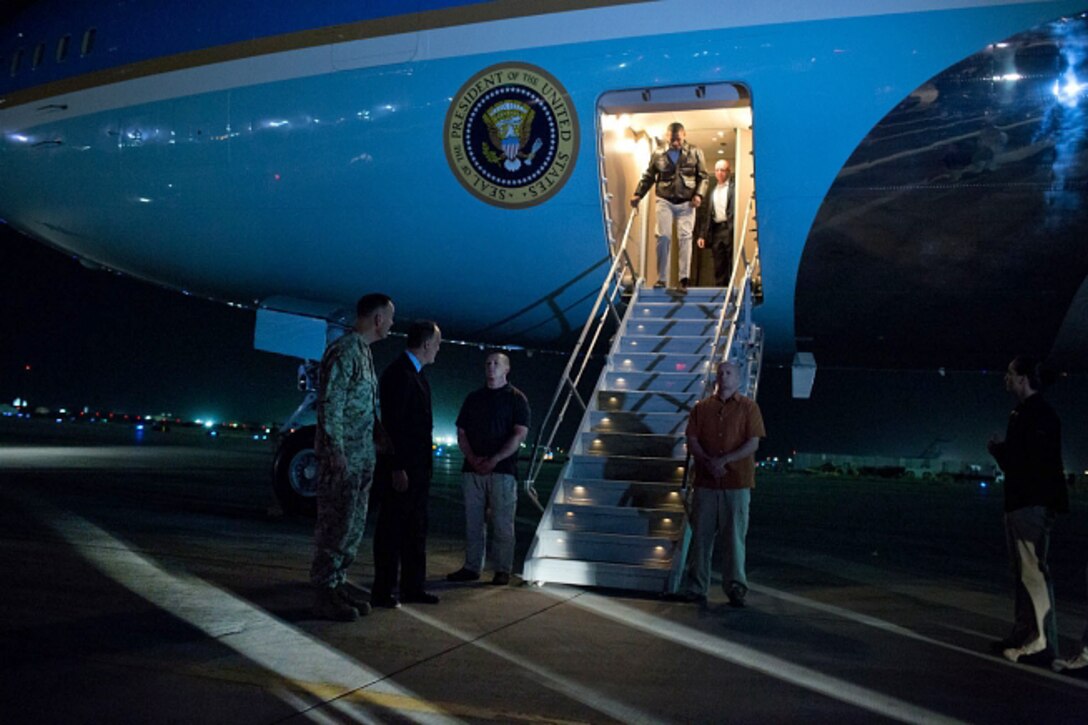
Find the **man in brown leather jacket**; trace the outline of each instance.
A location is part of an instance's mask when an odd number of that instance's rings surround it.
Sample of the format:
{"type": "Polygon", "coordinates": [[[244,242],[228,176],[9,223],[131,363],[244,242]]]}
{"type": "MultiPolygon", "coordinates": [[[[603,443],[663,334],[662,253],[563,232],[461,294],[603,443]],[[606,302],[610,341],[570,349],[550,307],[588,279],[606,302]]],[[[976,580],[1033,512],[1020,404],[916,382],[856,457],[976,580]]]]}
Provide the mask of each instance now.
{"type": "Polygon", "coordinates": [[[656,203],[658,280],[654,288],[665,288],[669,267],[669,256],[672,226],[676,223],[680,258],[679,262],[680,290],[686,290],[689,285],[693,230],[695,221],[695,210],[700,206],[707,190],[708,176],[702,151],[686,143],[686,133],[682,124],[675,122],[668,126],[668,146],[653,153],[648,167],[630,201],[635,208],[651,187],[655,185],[656,203]]]}

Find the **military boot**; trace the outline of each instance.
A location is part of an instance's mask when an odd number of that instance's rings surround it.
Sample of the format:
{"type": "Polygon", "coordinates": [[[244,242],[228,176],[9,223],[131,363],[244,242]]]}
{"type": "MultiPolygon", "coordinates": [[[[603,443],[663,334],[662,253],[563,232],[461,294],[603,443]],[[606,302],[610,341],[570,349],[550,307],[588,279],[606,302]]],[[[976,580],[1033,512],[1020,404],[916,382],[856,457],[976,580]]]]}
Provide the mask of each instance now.
{"type": "Polygon", "coordinates": [[[357,610],[360,616],[367,616],[371,611],[371,604],[368,600],[356,595],[347,584],[342,583],[337,585],[334,591],[340,601],[357,610]]]}
{"type": "Polygon", "coordinates": [[[355,621],[359,615],[357,610],[342,600],[337,594],[335,588],[321,587],[316,590],[314,603],[312,609],[314,616],[318,618],[346,622],[355,621]]]}

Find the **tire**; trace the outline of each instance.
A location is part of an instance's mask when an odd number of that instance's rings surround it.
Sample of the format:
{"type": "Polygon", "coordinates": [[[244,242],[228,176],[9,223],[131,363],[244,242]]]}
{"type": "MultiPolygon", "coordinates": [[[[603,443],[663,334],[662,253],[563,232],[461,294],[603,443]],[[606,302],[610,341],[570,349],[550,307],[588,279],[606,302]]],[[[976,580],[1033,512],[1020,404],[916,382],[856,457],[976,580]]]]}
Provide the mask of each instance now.
{"type": "Polygon", "coordinates": [[[317,460],[314,448],[316,426],[305,426],[288,435],[282,442],[276,454],[273,469],[273,486],[275,494],[284,512],[290,514],[315,515],[316,509],[317,460]]]}

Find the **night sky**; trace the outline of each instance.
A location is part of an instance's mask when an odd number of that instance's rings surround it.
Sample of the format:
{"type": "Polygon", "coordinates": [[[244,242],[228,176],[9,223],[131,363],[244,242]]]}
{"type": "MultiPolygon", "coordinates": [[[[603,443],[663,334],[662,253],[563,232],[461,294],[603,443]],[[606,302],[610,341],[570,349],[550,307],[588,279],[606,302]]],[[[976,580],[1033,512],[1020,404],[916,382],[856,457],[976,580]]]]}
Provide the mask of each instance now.
{"type": "MultiPolygon", "coordinates": [[[[302,399],[295,388],[296,360],[252,350],[254,312],[191,297],[111,273],[89,270],[73,259],[0,226],[0,403],[9,403],[18,395],[34,405],[116,409],[139,414],[167,412],[187,418],[204,417],[250,421],[282,421],[302,399]]],[[[977,462],[986,462],[985,441],[992,432],[1003,431],[1012,402],[1003,389],[1002,375],[1008,360],[993,360],[993,370],[941,374],[936,370],[900,372],[819,369],[812,400],[791,400],[788,368],[773,360],[765,367],[759,398],[769,434],[759,454],[786,456],[793,450],[864,455],[917,456],[926,450],[977,462]]],[[[446,344],[429,374],[435,394],[436,434],[449,436],[460,400],[482,382],[482,350],[446,344]]],[[[1066,466],[1082,472],[1088,465],[1088,379],[1081,376],[1062,381],[1047,395],[1063,419],[1066,466]]],[[[530,396],[536,422],[542,417],[566,360],[558,355],[514,353],[511,380],[530,396]]],[[[380,370],[403,348],[403,338],[393,338],[375,346],[375,358],[380,370]]],[[[0,22],[30,2],[6,2],[0,10],[0,22]]],[[[404,330],[408,320],[399,320],[396,330],[404,330]]]]}
{"type": "MultiPolygon", "coordinates": [[[[0,341],[0,402],[10,403],[17,395],[29,400],[32,406],[114,409],[141,414],[167,412],[186,418],[204,417],[248,421],[280,421],[302,401],[295,387],[298,360],[252,349],[254,312],[184,295],[117,274],[88,269],[75,260],[2,226],[0,230],[0,309],[4,310],[0,341]]],[[[436,434],[449,435],[460,401],[469,391],[483,384],[483,351],[477,347],[446,344],[428,374],[435,392],[436,434]]],[[[546,407],[566,360],[559,355],[513,351],[511,381],[524,389],[537,409],[546,407]]],[[[392,337],[373,347],[379,371],[403,349],[403,338],[392,337]]],[[[408,321],[400,319],[393,331],[404,330],[408,321]]]]}

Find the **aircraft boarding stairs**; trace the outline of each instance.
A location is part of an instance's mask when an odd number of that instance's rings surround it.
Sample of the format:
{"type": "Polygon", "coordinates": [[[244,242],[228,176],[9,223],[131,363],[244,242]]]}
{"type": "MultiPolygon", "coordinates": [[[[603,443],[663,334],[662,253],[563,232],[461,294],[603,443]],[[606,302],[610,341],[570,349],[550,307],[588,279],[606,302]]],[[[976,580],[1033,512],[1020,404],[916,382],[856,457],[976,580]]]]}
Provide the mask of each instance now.
{"type": "MultiPolygon", "coordinates": [[[[686,294],[635,287],[621,319],[611,300],[601,316],[601,325],[610,315],[620,323],[593,393],[586,400],[577,393],[577,381],[569,375],[583,342],[579,343],[560,388],[569,391],[555,428],[573,397],[585,411],[574,442],[545,510],[524,564],[523,578],[534,583],[550,582],[660,592],[675,591],[680,584],[690,533],[686,508],[685,472],[688,462],[684,431],[690,409],[713,388],[715,366],[726,354],[743,367],[744,393],[754,397],[759,378],[762,346],[761,330],[751,323],[751,264],[745,270],[740,263],[731,288],[691,288],[686,294]]],[[[531,489],[539,468],[534,460],[528,483],[531,489]]]]}

